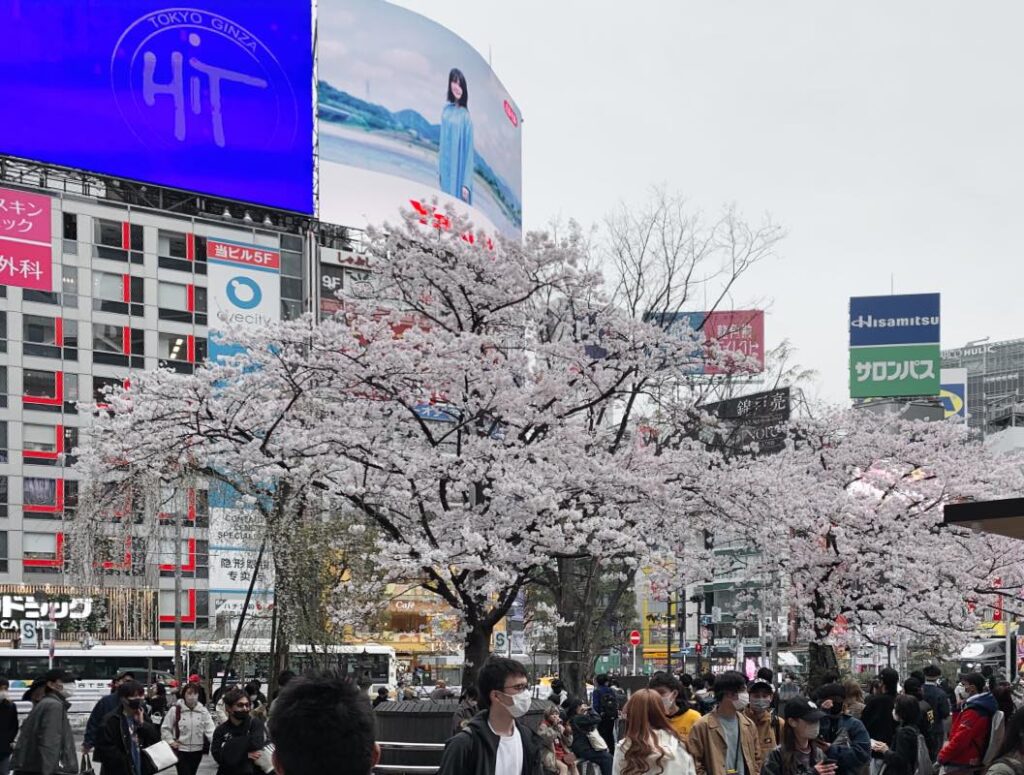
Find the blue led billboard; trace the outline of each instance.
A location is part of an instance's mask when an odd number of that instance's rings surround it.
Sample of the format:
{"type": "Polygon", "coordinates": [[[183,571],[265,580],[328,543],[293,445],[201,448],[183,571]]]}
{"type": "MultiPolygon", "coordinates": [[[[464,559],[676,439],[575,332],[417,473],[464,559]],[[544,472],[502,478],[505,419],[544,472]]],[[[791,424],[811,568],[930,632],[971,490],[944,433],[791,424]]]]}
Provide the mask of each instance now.
{"type": "Polygon", "coordinates": [[[312,3],[299,0],[199,0],[188,7],[168,7],[152,0],[27,0],[0,3],[0,24],[4,44],[0,51],[0,153],[114,176],[305,213],[313,213],[312,3]]]}

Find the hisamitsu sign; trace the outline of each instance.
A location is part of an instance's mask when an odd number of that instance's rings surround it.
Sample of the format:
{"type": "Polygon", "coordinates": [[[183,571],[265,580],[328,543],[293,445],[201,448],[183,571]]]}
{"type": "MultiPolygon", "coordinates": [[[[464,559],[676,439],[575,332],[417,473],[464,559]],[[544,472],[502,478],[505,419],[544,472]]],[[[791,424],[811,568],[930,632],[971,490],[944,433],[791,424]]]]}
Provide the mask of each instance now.
{"type": "Polygon", "coordinates": [[[852,398],[938,396],[940,391],[940,294],[912,294],[850,298],[850,394],[852,398]]]}
{"type": "Polygon", "coordinates": [[[940,343],[940,294],[930,294],[900,295],[865,297],[853,297],[850,301],[850,347],[908,344],[940,343]]]}

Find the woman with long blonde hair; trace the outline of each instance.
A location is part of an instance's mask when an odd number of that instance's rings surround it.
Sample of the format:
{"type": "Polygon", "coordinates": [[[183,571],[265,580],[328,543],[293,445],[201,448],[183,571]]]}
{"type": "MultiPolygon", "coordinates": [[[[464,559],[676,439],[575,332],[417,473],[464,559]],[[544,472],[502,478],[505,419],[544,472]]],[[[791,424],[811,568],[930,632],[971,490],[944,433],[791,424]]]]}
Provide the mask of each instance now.
{"type": "Polygon", "coordinates": [[[665,713],[662,696],[652,689],[643,689],[634,693],[625,706],[626,726],[624,738],[616,747],[613,766],[613,775],[696,775],[693,761],[665,713]]]}

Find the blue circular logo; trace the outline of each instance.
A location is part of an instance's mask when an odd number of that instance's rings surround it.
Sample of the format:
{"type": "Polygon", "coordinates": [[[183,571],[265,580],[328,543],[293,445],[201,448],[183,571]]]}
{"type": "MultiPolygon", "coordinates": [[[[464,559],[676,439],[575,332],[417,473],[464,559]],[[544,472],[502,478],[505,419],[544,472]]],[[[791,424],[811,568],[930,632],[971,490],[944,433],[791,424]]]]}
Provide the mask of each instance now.
{"type": "Polygon", "coordinates": [[[252,310],[261,303],[263,294],[258,284],[250,278],[243,276],[238,276],[228,281],[226,288],[226,294],[231,303],[244,310],[252,310]]]}

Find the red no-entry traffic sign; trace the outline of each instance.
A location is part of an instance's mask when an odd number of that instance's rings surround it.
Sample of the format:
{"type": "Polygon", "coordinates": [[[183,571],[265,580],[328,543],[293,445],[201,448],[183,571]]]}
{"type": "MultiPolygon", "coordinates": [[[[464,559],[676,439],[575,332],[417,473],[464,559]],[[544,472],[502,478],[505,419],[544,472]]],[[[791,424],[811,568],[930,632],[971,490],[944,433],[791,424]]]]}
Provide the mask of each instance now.
{"type": "Polygon", "coordinates": [[[641,643],[641,633],[636,630],[632,630],[629,635],[629,641],[631,645],[636,646],[641,643]]]}

